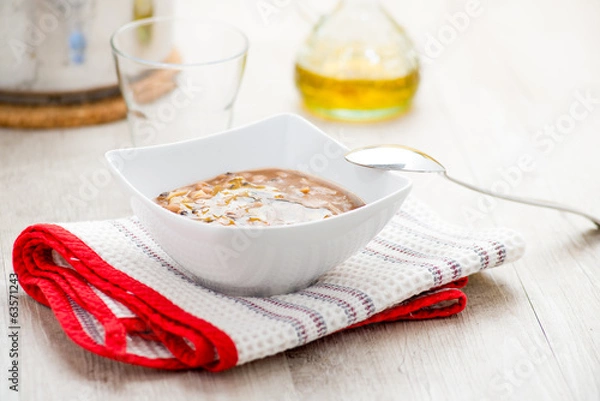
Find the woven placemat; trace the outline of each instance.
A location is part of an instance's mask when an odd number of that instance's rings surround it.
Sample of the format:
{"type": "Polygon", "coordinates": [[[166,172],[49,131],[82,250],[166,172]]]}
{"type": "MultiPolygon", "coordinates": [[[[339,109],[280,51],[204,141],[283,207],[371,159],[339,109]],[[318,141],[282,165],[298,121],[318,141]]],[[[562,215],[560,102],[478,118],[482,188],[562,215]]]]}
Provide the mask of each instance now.
{"type": "Polygon", "coordinates": [[[105,123],[125,118],[127,113],[127,107],[121,95],[96,101],[77,104],[65,105],[16,105],[0,103],[0,126],[16,128],[33,129],[75,127],[105,123]]]}
{"type": "MultiPolygon", "coordinates": [[[[121,96],[117,95],[97,100],[68,104],[13,104],[0,102],[0,127],[6,127],[26,129],[41,129],[75,127],[100,124],[119,120],[126,117],[127,109],[125,102],[121,96]]],[[[171,91],[176,86],[173,82],[174,71],[168,71],[157,70],[154,74],[150,74],[134,84],[134,91],[139,90],[143,102],[149,102],[171,91]]],[[[177,63],[182,60],[178,50],[174,49],[164,61],[168,63],[177,63]]]]}

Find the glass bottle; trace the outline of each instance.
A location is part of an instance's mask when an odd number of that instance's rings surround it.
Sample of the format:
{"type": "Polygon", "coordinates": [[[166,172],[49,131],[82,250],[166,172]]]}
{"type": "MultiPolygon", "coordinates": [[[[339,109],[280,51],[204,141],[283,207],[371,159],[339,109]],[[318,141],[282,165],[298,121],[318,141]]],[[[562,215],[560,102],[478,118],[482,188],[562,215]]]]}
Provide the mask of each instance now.
{"type": "Polygon", "coordinates": [[[386,13],[377,0],[342,0],[331,14],[321,19],[316,25],[298,53],[295,68],[295,80],[305,105],[311,112],[322,117],[345,121],[375,121],[395,117],[408,110],[418,86],[419,78],[417,54],[413,45],[402,28],[386,13]]]}

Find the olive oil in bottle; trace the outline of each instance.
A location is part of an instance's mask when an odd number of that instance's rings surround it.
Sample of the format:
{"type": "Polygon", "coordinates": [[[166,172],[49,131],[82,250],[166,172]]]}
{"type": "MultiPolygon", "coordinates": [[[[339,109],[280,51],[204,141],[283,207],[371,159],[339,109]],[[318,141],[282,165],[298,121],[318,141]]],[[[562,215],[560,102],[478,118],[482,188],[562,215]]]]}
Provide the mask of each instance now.
{"type": "Polygon", "coordinates": [[[413,97],[417,89],[419,80],[419,74],[417,69],[410,71],[407,75],[394,78],[339,78],[318,74],[297,64],[295,68],[295,74],[296,84],[302,96],[304,104],[311,112],[322,117],[348,121],[376,121],[395,117],[402,114],[409,109],[413,97]]]}
{"type": "Polygon", "coordinates": [[[386,119],[402,114],[409,108],[419,83],[419,78],[417,54],[410,40],[402,28],[386,13],[377,0],[342,0],[333,12],[319,21],[298,52],[295,67],[295,80],[304,104],[308,110],[322,117],[346,121],[374,121],[386,119]]]}

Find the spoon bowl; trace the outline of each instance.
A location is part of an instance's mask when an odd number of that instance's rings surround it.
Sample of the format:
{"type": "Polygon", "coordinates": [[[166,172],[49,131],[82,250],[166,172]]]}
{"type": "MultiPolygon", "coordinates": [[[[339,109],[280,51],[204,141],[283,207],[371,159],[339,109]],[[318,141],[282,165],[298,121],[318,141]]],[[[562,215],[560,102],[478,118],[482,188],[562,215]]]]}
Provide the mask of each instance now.
{"type": "Polygon", "coordinates": [[[412,172],[444,173],[447,170],[436,160],[430,156],[416,149],[400,145],[377,145],[356,149],[346,154],[345,159],[353,163],[365,167],[412,172]]]}

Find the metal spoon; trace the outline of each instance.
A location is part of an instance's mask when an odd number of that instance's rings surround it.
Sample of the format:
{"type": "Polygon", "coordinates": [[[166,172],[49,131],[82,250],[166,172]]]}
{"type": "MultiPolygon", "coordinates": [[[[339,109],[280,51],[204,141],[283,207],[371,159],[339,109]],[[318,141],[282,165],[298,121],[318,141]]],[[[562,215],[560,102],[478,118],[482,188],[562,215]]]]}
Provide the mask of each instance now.
{"type": "Polygon", "coordinates": [[[526,198],[497,193],[461,181],[448,175],[446,168],[436,160],[430,156],[418,150],[406,146],[398,145],[377,145],[356,149],[351,151],[345,155],[346,160],[355,164],[366,167],[411,172],[440,173],[449,180],[455,183],[475,191],[494,197],[510,201],[567,212],[579,215],[590,220],[600,229],[600,218],[591,215],[574,208],[549,201],[526,198]]]}

